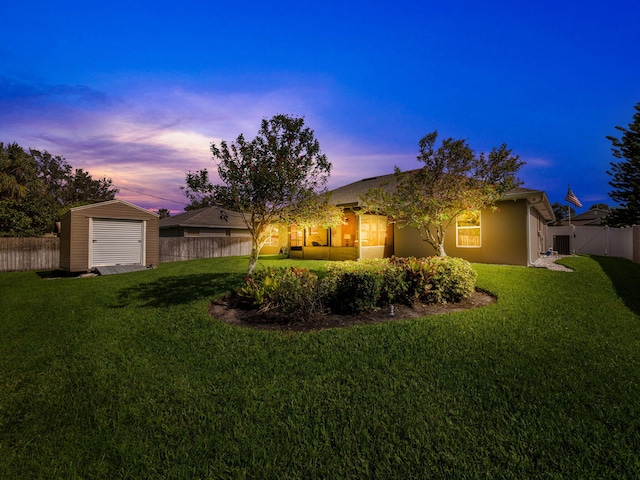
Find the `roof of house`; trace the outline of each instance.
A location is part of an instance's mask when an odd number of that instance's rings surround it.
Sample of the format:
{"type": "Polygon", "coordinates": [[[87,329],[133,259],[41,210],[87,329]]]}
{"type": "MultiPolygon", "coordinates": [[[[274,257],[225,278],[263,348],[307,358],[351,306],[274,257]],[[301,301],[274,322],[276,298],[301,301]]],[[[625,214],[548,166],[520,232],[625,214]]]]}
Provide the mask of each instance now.
{"type": "Polygon", "coordinates": [[[242,229],[247,228],[241,213],[228,210],[213,206],[189,211],[173,216],[160,219],[159,224],[159,228],[184,227],[221,228],[242,229]]]}
{"type": "MultiPolygon", "coordinates": [[[[604,218],[611,214],[611,210],[596,207],[577,215],[571,217],[570,222],[571,224],[581,226],[602,226],[604,218]]],[[[569,225],[569,219],[561,221],[559,225],[569,225]]]]}
{"type": "MultiPolygon", "coordinates": [[[[159,229],[175,227],[228,228],[246,229],[242,214],[214,206],[191,211],[165,218],[159,220],[159,229]]],[[[332,203],[340,207],[357,207],[362,205],[360,198],[370,189],[376,187],[382,187],[389,190],[393,190],[395,186],[393,173],[364,179],[337,188],[328,192],[332,203]]],[[[551,221],[555,219],[551,206],[545,192],[518,187],[508,192],[502,201],[525,199],[540,212],[546,221],[551,221]]]]}
{"type": "MultiPolygon", "coordinates": [[[[388,175],[366,178],[335,189],[329,192],[332,203],[338,206],[345,207],[353,206],[354,207],[361,205],[361,196],[365,194],[369,189],[382,186],[388,190],[393,190],[394,186],[394,174],[388,174],[388,175]]],[[[520,187],[516,187],[508,192],[501,201],[527,199],[542,215],[546,221],[551,221],[555,219],[555,215],[545,192],[520,187]]]]}
{"type": "Polygon", "coordinates": [[[360,205],[360,197],[366,193],[369,189],[386,185],[387,189],[392,190],[394,187],[394,173],[386,175],[366,178],[335,189],[329,192],[331,201],[335,205],[344,207],[351,206],[356,206],[360,205]]]}

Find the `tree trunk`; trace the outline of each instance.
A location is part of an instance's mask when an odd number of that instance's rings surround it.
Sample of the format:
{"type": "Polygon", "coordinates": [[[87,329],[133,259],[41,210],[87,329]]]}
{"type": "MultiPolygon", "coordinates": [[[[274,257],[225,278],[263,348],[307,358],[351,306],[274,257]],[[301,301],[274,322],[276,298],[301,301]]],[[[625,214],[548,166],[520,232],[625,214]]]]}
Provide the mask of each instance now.
{"type": "Polygon", "coordinates": [[[428,228],[424,228],[424,234],[422,229],[418,229],[422,240],[425,241],[431,245],[440,257],[447,257],[445,250],[444,245],[444,231],[437,230],[437,238],[428,228]]]}
{"type": "Polygon", "coordinates": [[[259,253],[259,246],[254,238],[252,246],[251,256],[250,254],[248,269],[247,272],[247,277],[251,277],[257,265],[259,253]]]}

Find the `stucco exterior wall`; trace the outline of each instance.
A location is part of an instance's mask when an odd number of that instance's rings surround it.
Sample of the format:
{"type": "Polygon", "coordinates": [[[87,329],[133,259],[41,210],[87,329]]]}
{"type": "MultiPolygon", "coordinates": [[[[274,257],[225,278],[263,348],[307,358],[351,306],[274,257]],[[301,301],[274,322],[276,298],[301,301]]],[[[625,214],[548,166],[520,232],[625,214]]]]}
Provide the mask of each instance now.
{"type": "MultiPolygon", "coordinates": [[[[506,201],[498,203],[498,210],[494,212],[490,209],[483,209],[481,213],[481,246],[468,248],[456,247],[456,231],[455,224],[445,232],[445,250],[447,255],[466,259],[471,262],[497,264],[528,265],[527,208],[527,200],[506,201]]],[[[426,242],[421,239],[418,230],[410,227],[400,228],[396,226],[394,234],[395,244],[394,255],[403,257],[412,256],[421,257],[435,255],[436,251],[426,242]]]]}

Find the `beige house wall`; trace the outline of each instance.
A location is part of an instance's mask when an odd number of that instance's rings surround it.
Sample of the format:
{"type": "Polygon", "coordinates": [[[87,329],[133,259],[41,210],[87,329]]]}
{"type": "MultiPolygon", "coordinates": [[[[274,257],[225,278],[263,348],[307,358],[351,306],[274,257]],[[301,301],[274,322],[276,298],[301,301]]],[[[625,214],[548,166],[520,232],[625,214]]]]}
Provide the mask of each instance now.
{"type": "MultiPolygon", "coordinates": [[[[471,262],[497,264],[528,265],[528,251],[527,222],[529,221],[527,211],[527,200],[521,200],[500,202],[496,211],[484,208],[481,212],[481,247],[456,247],[456,231],[455,224],[445,232],[445,251],[448,256],[463,258],[471,262]]],[[[407,257],[413,256],[420,257],[435,255],[436,251],[426,242],[422,240],[417,229],[408,227],[400,228],[396,226],[394,235],[396,256],[407,257]]]]}

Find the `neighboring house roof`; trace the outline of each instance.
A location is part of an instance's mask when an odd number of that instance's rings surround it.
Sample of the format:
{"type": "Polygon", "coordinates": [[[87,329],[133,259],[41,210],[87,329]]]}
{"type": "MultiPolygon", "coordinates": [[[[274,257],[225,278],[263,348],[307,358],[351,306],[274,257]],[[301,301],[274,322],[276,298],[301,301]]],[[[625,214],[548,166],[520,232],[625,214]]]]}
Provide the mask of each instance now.
{"type": "MultiPolygon", "coordinates": [[[[361,205],[360,199],[369,189],[386,185],[387,190],[393,190],[394,186],[394,174],[390,174],[380,176],[367,178],[329,191],[331,202],[338,206],[344,207],[357,206],[361,205]]],[[[516,187],[508,192],[502,201],[523,199],[527,199],[541,214],[546,221],[553,221],[555,217],[554,213],[546,194],[542,191],[516,187]]]]}
{"type": "MultiPolygon", "coordinates": [[[[598,207],[588,210],[588,211],[571,217],[571,224],[578,226],[602,226],[604,218],[611,214],[611,210],[607,209],[597,208],[598,207]]],[[[561,222],[560,221],[560,225],[568,225],[569,223],[568,219],[561,222]]]]}
{"type": "Polygon", "coordinates": [[[190,211],[173,216],[160,219],[159,224],[160,229],[174,227],[184,227],[221,228],[246,229],[242,214],[240,213],[220,208],[221,207],[208,207],[190,211]]]}

